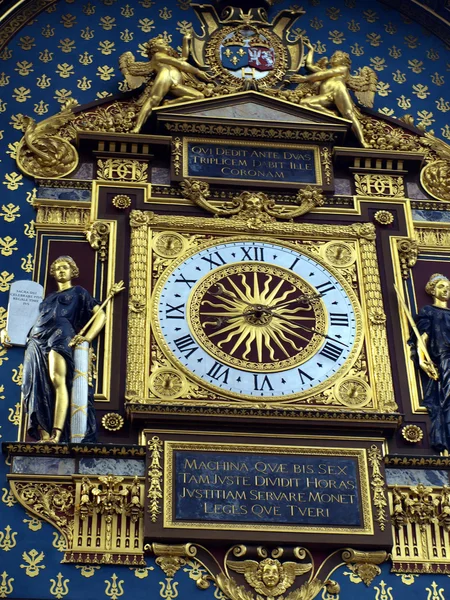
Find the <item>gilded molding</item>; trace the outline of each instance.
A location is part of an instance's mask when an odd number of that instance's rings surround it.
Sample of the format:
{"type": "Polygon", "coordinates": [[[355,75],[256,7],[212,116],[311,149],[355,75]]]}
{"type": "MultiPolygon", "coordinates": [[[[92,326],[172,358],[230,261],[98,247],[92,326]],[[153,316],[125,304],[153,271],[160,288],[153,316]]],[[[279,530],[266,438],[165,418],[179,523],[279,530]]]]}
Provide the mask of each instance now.
{"type": "Polygon", "coordinates": [[[148,505],[148,509],[152,522],[156,522],[161,511],[160,503],[161,503],[163,497],[161,481],[162,482],[163,473],[161,465],[161,458],[163,451],[163,443],[157,436],[153,436],[151,440],[148,441],[148,449],[150,453],[150,465],[148,474],[149,482],[149,489],[147,495],[149,501],[148,505]]]}
{"type": "Polygon", "coordinates": [[[96,251],[101,262],[105,262],[108,255],[109,237],[111,228],[110,224],[102,221],[96,221],[89,226],[85,233],[87,241],[88,241],[92,249],[96,251]]]}
{"type": "Polygon", "coordinates": [[[44,10],[56,2],[56,0],[33,0],[33,1],[25,5],[8,20],[5,24],[1,23],[0,34],[0,49],[1,51],[11,38],[23,27],[31,20],[44,10]]]}
{"type": "Polygon", "coordinates": [[[418,240],[409,238],[411,239],[401,239],[397,240],[397,247],[400,264],[401,273],[403,279],[408,279],[410,274],[410,269],[414,267],[417,261],[419,248],[418,240]]]}
{"type": "Polygon", "coordinates": [[[176,133],[193,134],[238,137],[244,137],[275,140],[297,140],[315,142],[326,142],[333,143],[339,138],[335,133],[324,131],[309,131],[275,127],[264,127],[212,124],[179,122],[166,122],[165,126],[167,130],[176,133]]]}
{"type": "Polygon", "coordinates": [[[45,200],[35,199],[33,205],[37,211],[35,222],[37,227],[42,226],[68,227],[73,228],[85,229],[89,224],[91,210],[90,203],[84,202],[76,202],[45,200]]]}
{"type": "Polygon", "coordinates": [[[368,453],[369,462],[372,468],[371,484],[373,496],[373,504],[377,510],[377,514],[375,518],[381,531],[385,530],[387,518],[386,515],[386,508],[388,504],[385,495],[385,490],[386,484],[381,474],[380,467],[382,460],[382,455],[380,450],[377,446],[372,445],[368,453]]]}
{"type": "Polygon", "coordinates": [[[381,574],[381,570],[379,565],[385,562],[388,558],[388,553],[385,551],[374,551],[366,552],[347,548],[342,553],[342,559],[354,574],[358,575],[368,588],[375,577],[381,574]]]}
{"type": "Polygon", "coordinates": [[[419,247],[425,246],[439,249],[450,246],[450,229],[443,227],[417,227],[414,231],[417,242],[419,247]]]}

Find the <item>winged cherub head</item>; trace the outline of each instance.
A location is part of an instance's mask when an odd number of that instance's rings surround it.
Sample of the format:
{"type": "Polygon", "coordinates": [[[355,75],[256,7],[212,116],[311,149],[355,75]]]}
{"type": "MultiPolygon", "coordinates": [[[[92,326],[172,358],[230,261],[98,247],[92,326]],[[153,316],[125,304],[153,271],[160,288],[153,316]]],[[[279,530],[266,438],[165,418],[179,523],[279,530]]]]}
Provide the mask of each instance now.
{"type": "Polygon", "coordinates": [[[261,577],[262,581],[268,588],[272,588],[276,586],[280,582],[282,566],[278,560],[268,558],[260,563],[261,573],[261,577]]]}

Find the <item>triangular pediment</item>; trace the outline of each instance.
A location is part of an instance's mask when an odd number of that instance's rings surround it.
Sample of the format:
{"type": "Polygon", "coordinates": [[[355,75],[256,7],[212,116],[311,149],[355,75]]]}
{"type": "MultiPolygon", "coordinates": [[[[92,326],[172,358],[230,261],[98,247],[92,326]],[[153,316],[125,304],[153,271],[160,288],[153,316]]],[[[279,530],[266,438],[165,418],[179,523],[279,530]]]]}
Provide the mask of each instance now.
{"type": "Polygon", "coordinates": [[[235,121],[269,126],[277,123],[285,125],[289,124],[299,126],[318,125],[340,127],[346,129],[351,125],[349,121],[338,116],[329,115],[254,91],[247,91],[217,98],[209,98],[167,106],[161,106],[154,110],[157,115],[157,119],[162,121],[176,119],[186,118],[191,121],[235,121]]]}

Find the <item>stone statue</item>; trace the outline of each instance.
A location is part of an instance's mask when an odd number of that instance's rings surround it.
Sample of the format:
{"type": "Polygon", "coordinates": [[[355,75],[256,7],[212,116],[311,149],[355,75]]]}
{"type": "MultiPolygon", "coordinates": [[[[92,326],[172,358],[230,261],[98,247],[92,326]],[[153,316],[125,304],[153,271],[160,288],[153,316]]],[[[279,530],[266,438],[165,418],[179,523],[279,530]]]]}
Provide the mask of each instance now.
{"type": "Polygon", "coordinates": [[[325,57],[314,63],[314,47],[307,41],[308,52],[305,65],[307,70],[311,71],[311,75],[294,75],[290,78],[291,82],[303,84],[308,82],[313,83],[318,83],[318,89],[311,95],[300,99],[300,105],[334,115],[329,107],[335,105],[342,117],[349,119],[352,123],[352,129],[363,147],[367,147],[357,110],[349,92],[348,88],[354,90],[359,101],[365,106],[372,107],[378,79],[376,73],[369,67],[363,67],[357,75],[350,75],[351,60],[347,52],[337,51],[332,55],[329,64],[325,57]]]}
{"type": "MultiPolygon", "coordinates": [[[[75,371],[74,356],[74,347],[86,341],[90,343],[99,333],[105,324],[106,315],[89,293],[83,287],[72,284],[72,279],[79,275],[79,270],[74,260],[69,256],[60,256],[51,264],[50,273],[57,282],[58,290],[47,296],[39,306],[39,315],[28,335],[24,361],[22,392],[24,405],[28,415],[28,434],[43,443],[69,442],[70,426],[68,415],[72,385],[75,371]],[[87,332],[80,333],[88,322],[87,332]]],[[[88,403],[87,431],[83,441],[95,441],[96,425],[93,403],[93,396],[88,403]]],[[[6,330],[2,330],[2,344],[8,345],[6,330]]]]}
{"type": "Polygon", "coordinates": [[[426,292],[433,298],[433,304],[424,306],[419,312],[416,318],[416,326],[420,341],[414,333],[409,342],[412,348],[412,357],[423,373],[423,403],[429,412],[431,423],[430,441],[433,448],[439,452],[447,454],[450,448],[450,311],[448,307],[448,302],[450,295],[450,280],[442,274],[432,274],[425,288],[426,292]]]}
{"type": "Polygon", "coordinates": [[[191,36],[187,33],[183,39],[181,57],[176,50],[172,49],[162,36],[155,37],[146,44],[146,48],[149,62],[136,62],[134,56],[131,52],[126,52],[121,55],[119,61],[120,68],[130,88],[135,89],[146,83],[145,90],[137,102],[140,109],[135,126],[131,132],[138,133],[150,115],[154,107],[159,106],[166,95],[170,93],[177,97],[165,103],[176,103],[203,98],[204,94],[199,89],[203,85],[195,78],[198,77],[206,81],[212,81],[211,76],[187,62],[190,51],[191,36]]]}

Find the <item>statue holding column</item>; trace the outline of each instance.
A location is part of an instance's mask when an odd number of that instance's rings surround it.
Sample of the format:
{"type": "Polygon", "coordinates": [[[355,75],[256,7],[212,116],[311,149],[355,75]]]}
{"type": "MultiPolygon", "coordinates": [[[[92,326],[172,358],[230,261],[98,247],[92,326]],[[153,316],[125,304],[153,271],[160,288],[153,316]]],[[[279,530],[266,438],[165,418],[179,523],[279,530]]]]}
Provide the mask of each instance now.
{"type": "MultiPolygon", "coordinates": [[[[106,317],[103,307],[112,296],[122,290],[121,283],[114,286],[107,299],[102,306],[81,286],[73,285],[72,280],[79,275],[79,270],[74,260],[69,256],[60,256],[51,264],[50,273],[57,282],[58,290],[48,295],[40,304],[38,317],[28,334],[24,360],[22,395],[25,409],[28,414],[28,435],[43,443],[61,443],[70,441],[91,442],[96,441],[96,422],[93,401],[93,390],[88,381],[88,357],[89,345],[104,327],[106,317]]],[[[2,330],[2,343],[9,345],[7,331],[2,330]]]]}

